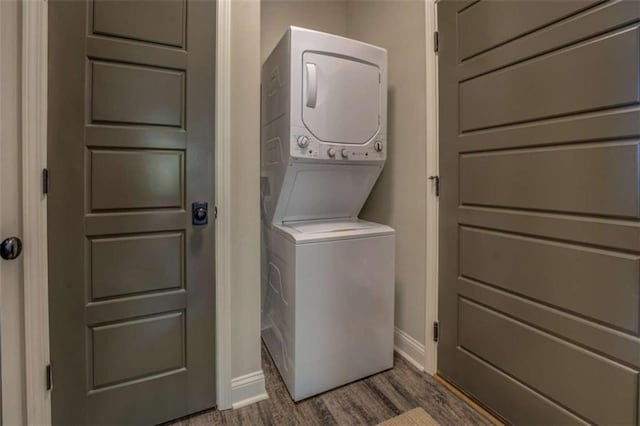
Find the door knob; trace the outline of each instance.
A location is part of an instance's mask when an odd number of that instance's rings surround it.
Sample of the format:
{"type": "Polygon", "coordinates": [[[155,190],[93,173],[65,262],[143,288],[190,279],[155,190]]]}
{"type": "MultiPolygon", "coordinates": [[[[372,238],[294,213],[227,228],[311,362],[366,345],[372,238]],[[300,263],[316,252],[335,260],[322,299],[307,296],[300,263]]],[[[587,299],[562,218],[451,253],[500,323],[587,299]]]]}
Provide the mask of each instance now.
{"type": "Polygon", "coordinates": [[[208,224],[208,203],[204,202],[193,202],[192,205],[192,224],[197,226],[204,225],[208,224]]]}
{"type": "Polygon", "coordinates": [[[2,241],[0,245],[0,257],[6,260],[12,260],[16,258],[21,254],[22,250],[22,244],[21,240],[17,237],[10,237],[2,241]]]}

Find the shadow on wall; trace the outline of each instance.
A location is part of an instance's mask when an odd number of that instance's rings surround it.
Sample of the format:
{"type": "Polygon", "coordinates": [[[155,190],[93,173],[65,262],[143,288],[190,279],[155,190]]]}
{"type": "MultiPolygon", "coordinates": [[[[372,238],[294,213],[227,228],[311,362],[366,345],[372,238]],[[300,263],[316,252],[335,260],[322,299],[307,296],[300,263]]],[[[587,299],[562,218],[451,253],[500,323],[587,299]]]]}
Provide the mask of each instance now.
{"type": "Polygon", "coordinates": [[[389,160],[394,158],[396,147],[395,141],[393,137],[394,133],[396,109],[396,93],[394,88],[390,86],[388,89],[387,100],[388,109],[387,120],[387,130],[388,138],[387,157],[388,159],[374,189],[370,194],[361,213],[362,218],[386,224],[389,224],[392,217],[394,205],[389,198],[386,202],[379,202],[375,203],[375,209],[371,208],[367,209],[367,205],[372,198],[379,194],[378,197],[383,196],[387,196],[391,193],[394,181],[395,170],[397,166],[394,162],[389,160]]]}

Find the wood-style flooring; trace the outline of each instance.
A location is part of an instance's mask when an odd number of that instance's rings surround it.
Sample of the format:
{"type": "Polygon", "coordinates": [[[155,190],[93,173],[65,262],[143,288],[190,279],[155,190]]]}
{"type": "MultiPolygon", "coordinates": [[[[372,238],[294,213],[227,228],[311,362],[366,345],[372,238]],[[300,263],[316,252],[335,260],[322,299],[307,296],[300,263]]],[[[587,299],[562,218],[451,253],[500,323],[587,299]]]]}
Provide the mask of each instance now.
{"type": "Polygon", "coordinates": [[[282,380],[272,360],[263,348],[262,359],[269,399],[235,410],[218,411],[214,410],[203,412],[179,420],[171,424],[176,426],[213,425],[374,425],[417,407],[421,407],[426,411],[442,426],[453,425],[491,425],[491,423],[445,387],[430,376],[417,370],[401,357],[396,355],[394,368],[390,370],[297,403],[292,401],[282,380]]]}

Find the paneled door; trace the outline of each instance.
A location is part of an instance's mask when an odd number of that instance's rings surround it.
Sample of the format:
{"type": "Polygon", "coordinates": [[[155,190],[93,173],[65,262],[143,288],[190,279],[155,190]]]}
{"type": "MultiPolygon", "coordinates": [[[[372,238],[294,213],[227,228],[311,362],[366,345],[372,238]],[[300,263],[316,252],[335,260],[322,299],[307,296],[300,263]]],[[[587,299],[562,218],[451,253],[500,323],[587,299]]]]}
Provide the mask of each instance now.
{"type": "Polygon", "coordinates": [[[441,184],[439,312],[442,330],[438,353],[438,372],[507,421],[516,424],[574,424],[639,425],[640,342],[640,1],[447,1],[438,3],[440,155],[441,184]]]}
{"type": "Polygon", "coordinates": [[[205,207],[212,209],[214,176],[214,66],[215,2],[200,0],[50,0],[49,5],[49,240],[51,353],[53,374],[52,415],[55,424],[150,424],[162,422],[214,406],[214,227],[205,207]]]}

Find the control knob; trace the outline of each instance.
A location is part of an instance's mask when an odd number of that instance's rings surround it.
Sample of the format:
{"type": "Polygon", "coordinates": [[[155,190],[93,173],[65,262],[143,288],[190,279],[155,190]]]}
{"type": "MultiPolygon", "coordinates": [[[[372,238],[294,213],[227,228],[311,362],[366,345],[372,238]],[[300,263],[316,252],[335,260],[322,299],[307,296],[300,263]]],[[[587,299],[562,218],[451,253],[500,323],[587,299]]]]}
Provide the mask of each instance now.
{"type": "Polygon", "coordinates": [[[383,145],[381,141],[376,141],[374,144],[374,148],[376,152],[381,152],[383,149],[383,145]]]}
{"type": "Polygon", "coordinates": [[[327,152],[328,156],[332,158],[334,158],[336,154],[336,152],[334,148],[329,148],[327,152]]]}
{"type": "Polygon", "coordinates": [[[308,146],[309,144],[309,139],[307,136],[301,135],[302,136],[298,136],[296,141],[298,146],[301,148],[304,148],[308,146]]]}
{"type": "Polygon", "coordinates": [[[343,148],[341,151],[341,156],[344,158],[348,158],[349,153],[348,149],[343,148]]]}

